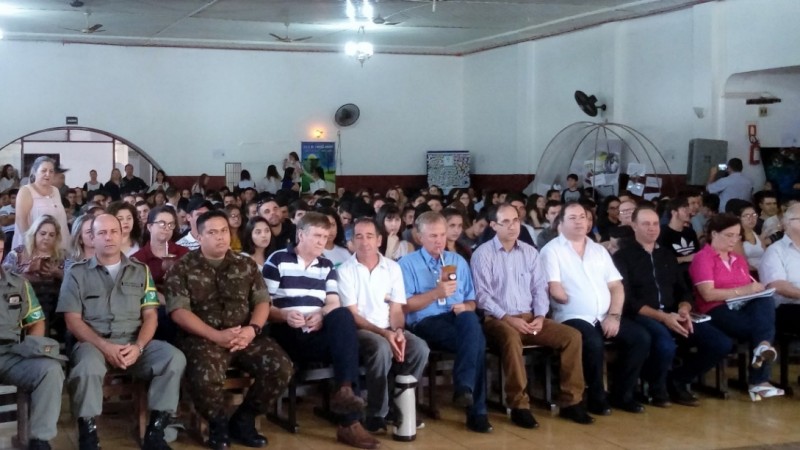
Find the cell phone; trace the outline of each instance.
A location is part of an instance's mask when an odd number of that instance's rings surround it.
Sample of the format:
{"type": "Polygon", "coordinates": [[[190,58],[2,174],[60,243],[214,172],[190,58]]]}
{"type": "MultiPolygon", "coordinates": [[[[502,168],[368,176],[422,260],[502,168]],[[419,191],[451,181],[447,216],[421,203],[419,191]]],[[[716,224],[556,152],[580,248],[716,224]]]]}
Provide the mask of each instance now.
{"type": "Polygon", "coordinates": [[[727,170],[727,164],[718,164],[718,168],[720,171],[724,171],[727,170]]]}

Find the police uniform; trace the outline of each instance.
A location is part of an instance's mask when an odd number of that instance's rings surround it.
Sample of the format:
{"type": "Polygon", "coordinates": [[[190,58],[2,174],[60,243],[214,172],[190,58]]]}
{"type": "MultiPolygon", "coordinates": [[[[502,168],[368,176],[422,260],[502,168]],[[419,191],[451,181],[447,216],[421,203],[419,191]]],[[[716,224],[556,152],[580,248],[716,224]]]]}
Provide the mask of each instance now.
{"type": "MultiPolygon", "coordinates": [[[[66,275],[61,289],[57,312],[80,314],[89,327],[101,337],[113,343],[122,345],[135,343],[142,323],[142,310],[159,306],[155,284],[147,266],[121,255],[121,264],[115,280],[106,269],[94,258],[74,264],[66,275]]],[[[164,341],[151,340],[146,346],[142,354],[128,370],[135,377],[150,381],[148,400],[149,410],[175,412],[178,404],[181,378],[186,364],[185,356],[177,349],[164,341]]],[[[101,351],[89,342],[79,342],[74,347],[70,356],[72,366],[67,381],[71,399],[73,416],[81,418],[89,418],[102,414],[102,386],[108,365],[101,351]]]]}
{"type": "Polygon", "coordinates": [[[54,359],[43,357],[26,358],[14,352],[14,347],[20,340],[22,329],[45,320],[42,309],[29,282],[21,277],[5,271],[0,271],[0,383],[12,384],[31,394],[30,426],[30,438],[48,441],[57,435],[57,423],[60,413],[64,372],[58,361],[54,359]]]}
{"type": "MultiPolygon", "coordinates": [[[[182,257],[166,274],[165,285],[167,309],[169,314],[181,308],[190,311],[212,328],[219,330],[249,325],[252,311],[258,304],[271,302],[258,267],[250,258],[235,254],[229,250],[221,261],[210,261],[203,256],[200,250],[195,250],[182,257]]],[[[223,413],[223,386],[228,366],[237,367],[250,374],[255,382],[248,391],[245,403],[258,412],[264,412],[284,391],[292,375],[292,363],[281,347],[272,339],[264,335],[256,336],[247,348],[234,353],[200,336],[181,332],[179,339],[181,349],[185,352],[188,361],[186,381],[196,409],[207,421],[223,413]]]]}

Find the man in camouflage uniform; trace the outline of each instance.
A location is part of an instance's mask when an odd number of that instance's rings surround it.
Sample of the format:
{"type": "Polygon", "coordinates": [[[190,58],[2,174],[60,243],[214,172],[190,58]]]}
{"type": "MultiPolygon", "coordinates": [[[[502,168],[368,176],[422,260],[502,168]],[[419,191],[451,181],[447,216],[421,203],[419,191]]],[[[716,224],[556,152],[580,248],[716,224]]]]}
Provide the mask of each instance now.
{"type": "Polygon", "coordinates": [[[230,234],[227,216],[223,211],[209,211],[196,218],[200,248],[185,255],[165,276],[167,309],[173,321],[183,330],[178,341],[189,362],[186,381],[196,409],[209,423],[209,447],[213,449],[229,449],[231,439],[249,447],[264,447],[268,441],[255,430],[255,417],[264,412],[284,392],[292,375],[292,362],[275,341],[261,333],[269,314],[271,302],[263,279],[257,266],[250,258],[237,255],[230,250],[230,234]],[[224,410],[223,389],[227,368],[234,366],[250,374],[254,381],[243,402],[228,421],[224,410]]]}
{"type": "MultiPolygon", "coordinates": [[[[30,429],[31,440],[27,443],[20,443],[31,450],[47,450],[51,448],[48,441],[56,436],[61,404],[61,395],[64,377],[63,369],[56,359],[41,357],[24,357],[14,352],[14,347],[20,340],[21,333],[24,328],[26,336],[43,336],[45,329],[45,316],[30,283],[23,278],[0,268],[0,350],[0,383],[16,385],[22,391],[29,391],[31,396],[30,429]]],[[[3,255],[3,250],[0,246],[0,261],[3,255]]],[[[58,352],[57,343],[54,342],[56,355],[58,352]]],[[[4,234],[0,230],[0,237],[4,234]]]]}
{"type": "Polygon", "coordinates": [[[186,364],[183,354],[169,343],[152,339],[157,325],[157,309],[159,305],[154,282],[147,266],[124,256],[120,251],[121,227],[116,217],[103,213],[94,219],[91,227],[95,256],[89,260],[75,264],[66,275],[62,285],[57,312],[63,312],[68,329],[77,340],[71,354],[72,365],[67,383],[71,398],[73,415],[78,417],[79,450],[95,450],[100,448],[94,417],[102,413],[102,393],[103,381],[109,365],[149,381],[148,404],[152,416],[141,448],[151,450],[170,450],[164,439],[164,429],[178,404],[181,378],[186,364]]]}

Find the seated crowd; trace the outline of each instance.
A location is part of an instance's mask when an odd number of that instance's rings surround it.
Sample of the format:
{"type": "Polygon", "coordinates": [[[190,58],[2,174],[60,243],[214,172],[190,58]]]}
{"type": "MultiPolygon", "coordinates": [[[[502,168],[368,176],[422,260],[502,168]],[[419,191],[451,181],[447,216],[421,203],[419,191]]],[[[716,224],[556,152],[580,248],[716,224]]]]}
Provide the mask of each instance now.
{"type": "Polygon", "coordinates": [[[123,371],[149,382],[148,405],[150,417],[142,449],[168,449],[183,384],[195,409],[209,424],[208,448],[225,450],[234,442],[250,447],[267,446],[267,439],[256,430],[255,421],[283,395],[295,371],[317,362],[332,364],[335,386],[329,406],[337,418],[336,440],[358,448],[378,448],[376,436],[399,419],[389,396],[390,377],[400,374],[421,379],[431,350],[454,354],[452,403],[464,411],[467,430],[480,433],[492,432],[487,411],[486,351],[500,355],[511,423],[527,429],[539,426],[531,411],[523,348],[530,345],[552,349],[559,359],[559,416],[585,426],[615,410],[641,414],[646,407],[700,406],[690,386],[743,342],[751,349],[748,392],[753,401],[783,395],[782,389],[769,383],[776,333],[792,331],[800,312],[800,204],[765,190],[753,194],[741,173],[741,161],[731,160],[729,181],[711,176],[705,193],[690,191],[649,203],[627,192],[599,200],[570,173],[566,190],[528,196],[516,192],[455,189],[446,196],[435,185],[412,193],[396,186],[383,195],[368,190],[327,192],[323,174],[314,172],[314,192],[303,193],[297,173],[303,171],[295,154],[285,160],[283,180],[271,165],[264,180],[252,181],[247,171],[233,190],[210,191],[205,174],[190,189],[178,190],[161,171],[151,186],[134,175],[131,165],[103,185],[93,170],[83,188],[68,190],[62,204],[39,205],[49,191],[65,187],[50,182],[58,170],[52,160],[38,158],[26,186],[3,193],[0,220],[10,245],[2,265],[5,316],[0,323],[0,380],[31,392],[30,449],[47,449],[57,430],[62,386],[65,378],[82,450],[100,449],[96,419],[102,412],[102,384],[107,370],[123,371]],[[254,382],[231,416],[224,409],[223,387],[229,367],[248,373],[254,382]],[[68,371],[62,368],[54,339],[67,343],[68,371]],[[606,348],[617,353],[605,386],[606,348]],[[69,235],[60,225],[72,224],[69,235]]]}

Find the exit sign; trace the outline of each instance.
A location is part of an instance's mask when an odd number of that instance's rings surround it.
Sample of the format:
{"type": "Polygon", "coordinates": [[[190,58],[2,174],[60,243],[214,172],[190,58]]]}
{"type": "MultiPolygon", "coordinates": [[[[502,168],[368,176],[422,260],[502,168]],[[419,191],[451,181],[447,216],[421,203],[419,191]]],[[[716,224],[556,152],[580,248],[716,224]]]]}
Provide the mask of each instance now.
{"type": "Polygon", "coordinates": [[[76,116],[67,116],[66,119],[66,125],[78,125],[78,117],[76,116]]]}

